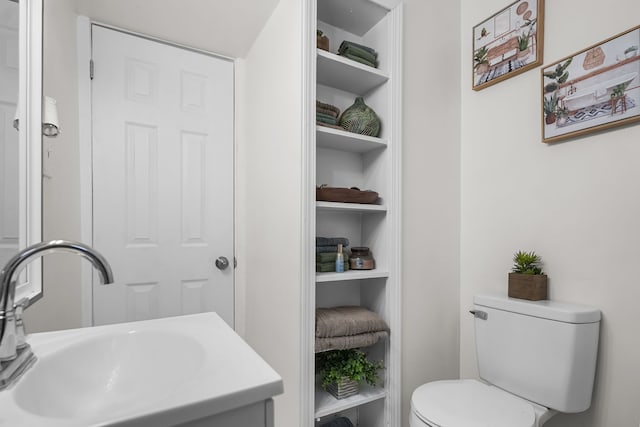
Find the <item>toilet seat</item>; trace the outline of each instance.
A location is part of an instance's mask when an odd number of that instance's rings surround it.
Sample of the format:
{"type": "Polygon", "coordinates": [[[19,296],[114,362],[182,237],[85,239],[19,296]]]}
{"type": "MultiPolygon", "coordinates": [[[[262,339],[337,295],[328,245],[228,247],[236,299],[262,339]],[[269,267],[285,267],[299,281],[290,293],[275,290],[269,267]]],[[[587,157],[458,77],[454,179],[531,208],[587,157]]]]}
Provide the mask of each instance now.
{"type": "Polygon", "coordinates": [[[474,380],[453,380],[451,381],[438,381],[425,384],[416,389],[412,396],[412,409],[417,417],[430,426],[439,427],[532,427],[536,425],[536,416],[532,404],[496,387],[474,380]]]}

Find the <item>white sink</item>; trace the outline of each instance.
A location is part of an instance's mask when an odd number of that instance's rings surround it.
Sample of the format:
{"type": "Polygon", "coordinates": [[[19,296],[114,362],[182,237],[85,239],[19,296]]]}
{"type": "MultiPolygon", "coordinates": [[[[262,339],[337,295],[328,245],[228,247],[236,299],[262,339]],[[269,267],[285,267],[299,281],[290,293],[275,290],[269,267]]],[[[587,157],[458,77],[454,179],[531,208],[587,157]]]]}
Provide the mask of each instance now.
{"type": "Polygon", "coordinates": [[[171,426],[225,412],[267,399],[283,392],[282,381],[278,374],[265,362],[214,312],[194,315],[30,335],[27,339],[38,359],[32,368],[10,389],[0,393],[0,425],[49,426],[79,426],[138,425],[171,426]]]}

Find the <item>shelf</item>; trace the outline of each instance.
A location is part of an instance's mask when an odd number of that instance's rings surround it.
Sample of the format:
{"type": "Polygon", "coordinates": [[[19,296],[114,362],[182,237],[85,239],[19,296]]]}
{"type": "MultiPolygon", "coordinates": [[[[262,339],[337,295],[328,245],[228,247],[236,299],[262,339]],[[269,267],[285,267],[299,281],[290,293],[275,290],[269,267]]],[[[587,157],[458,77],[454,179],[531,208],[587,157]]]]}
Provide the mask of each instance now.
{"type": "Polygon", "coordinates": [[[345,211],[363,213],[375,213],[384,212],[388,211],[386,205],[360,204],[354,203],[330,202],[316,201],[316,207],[317,211],[334,212],[343,212],[345,211]]]}
{"type": "Polygon", "coordinates": [[[320,418],[356,407],[367,403],[386,398],[388,392],[383,388],[376,388],[363,384],[359,394],[338,400],[327,392],[316,386],[315,399],[315,418],[320,418]]]}
{"type": "Polygon", "coordinates": [[[344,57],[325,51],[321,49],[317,49],[317,83],[323,85],[335,88],[362,96],[374,88],[386,82],[389,78],[387,75],[378,69],[356,62],[344,57]]]}
{"type": "Polygon", "coordinates": [[[357,134],[324,126],[316,125],[316,144],[318,148],[329,148],[348,152],[363,153],[387,147],[387,141],[384,139],[357,134]]]}
{"type": "Polygon", "coordinates": [[[357,35],[362,36],[385,17],[388,12],[388,10],[378,4],[365,0],[323,0],[318,2],[318,7],[317,14],[319,20],[357,35]]]}
{"type": "Polygon", "coordinates": [[[349,270],[342,273],[329,272],[325,273],[316,273],[316,283],[356,280],[379,278],[385,278],[389,277],[389,271],[374,269],[372,270],[349,270]]]}

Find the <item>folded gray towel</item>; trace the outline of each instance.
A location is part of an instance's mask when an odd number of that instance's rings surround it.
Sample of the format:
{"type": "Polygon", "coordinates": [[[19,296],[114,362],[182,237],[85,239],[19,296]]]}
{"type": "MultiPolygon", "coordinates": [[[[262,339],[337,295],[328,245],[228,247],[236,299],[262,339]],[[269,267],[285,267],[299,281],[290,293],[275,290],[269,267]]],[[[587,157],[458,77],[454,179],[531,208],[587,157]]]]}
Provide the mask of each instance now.
{"type": "Polygon", "coordinates": [[[336,245],[342,244],[344,248],[345,247],[349,246],[349,241],[347,238],[341,237],[316,237],[316,245],[319,246],[326,246],[333,245],[338,246],[336,245]]]}
{"type": "Polygon", "coordinates": [[[335,350],[342,350],[367,347],[377,343],[380,339],[385,339],[388,335],[388,331],[377,331],[379,332],[366,333],[357,335],[325,338],[317,337],[315,339],[315,352],[317,353],[335,350]]]}
{"type": "Polygon", "coordinates": [[[335,419],[328,423],[324,424],[323,424],[319,427],[355,427],[352,423],[348,418],[344,417],[340,417],[335,419]]]}
{"type": "Polygon", "coordinates": [[[389,327],[383,319],[375,313],[362,307],[356,306],[341,306],[343,307],[325,308],[316,308],[316,329],[315,336],[324,338],[349,336],[373,332],[384,331],[388,331],[389,327]]]}

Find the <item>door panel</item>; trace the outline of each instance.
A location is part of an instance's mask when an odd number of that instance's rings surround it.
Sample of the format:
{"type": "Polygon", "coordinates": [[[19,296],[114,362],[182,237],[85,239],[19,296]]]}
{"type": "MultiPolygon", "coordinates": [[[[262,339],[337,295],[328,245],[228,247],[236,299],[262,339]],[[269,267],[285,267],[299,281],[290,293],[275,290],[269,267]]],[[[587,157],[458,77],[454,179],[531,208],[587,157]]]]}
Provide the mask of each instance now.
{"type": "Polygon", "coordinates": [[[92,30],[94,77],[92,82],[93,112],[93,179],[94,245],[112,264],[116,281],[113,285],[101,286],[95,275],[93,291],[94,325],[210,311],[216,311],[233,327],[233,267],[220,271],[213,263],[218,256],[233,257],[233,62],[93,25],[92,30]]]}

